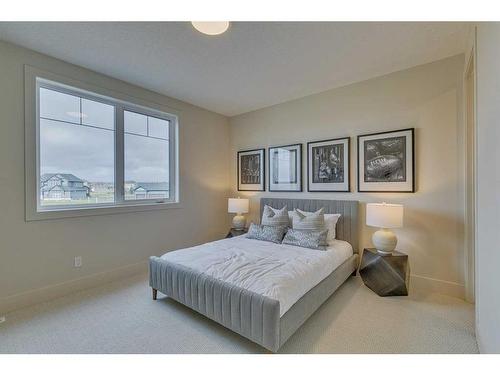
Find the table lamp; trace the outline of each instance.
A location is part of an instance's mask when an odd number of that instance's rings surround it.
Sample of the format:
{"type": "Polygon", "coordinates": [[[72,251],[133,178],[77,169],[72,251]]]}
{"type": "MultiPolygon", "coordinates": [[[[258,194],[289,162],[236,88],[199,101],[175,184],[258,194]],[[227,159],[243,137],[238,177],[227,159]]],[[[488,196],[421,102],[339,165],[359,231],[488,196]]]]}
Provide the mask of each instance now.
{"type": "Polygon", "coordinates": [[[233,229],[238,230],[244,230],[246,221],[245,217],[241,214],[249,212],[249,200],[244,198],[228,198],[228,213],[236,213],[232,221],[233,229]]]}
{"type": "Polygon", "coordinates": [[[385,203],[368,203],[366,206],[366,225],[381,228],[373,234],[372,239],[373,244],[379,253],[383,255],[388,255],[393,252],[397,244],[397,236],[389,229],[401,227],[403,226],[403,205],[397,204],[389,204],[385,203]]]}

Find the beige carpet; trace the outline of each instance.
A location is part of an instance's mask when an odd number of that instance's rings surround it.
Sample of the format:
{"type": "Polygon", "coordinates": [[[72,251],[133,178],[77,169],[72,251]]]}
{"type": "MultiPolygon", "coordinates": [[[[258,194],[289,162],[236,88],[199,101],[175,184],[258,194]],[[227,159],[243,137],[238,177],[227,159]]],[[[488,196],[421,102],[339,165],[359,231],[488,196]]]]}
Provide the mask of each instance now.
{"type": "MultiPolygon", "coordinates": [[[[265,353],[264,349],[175,302],[161,296],[161,300],[153,301],[145,276],[138,276],[129,279],[82,292],[11,313],[0,327],[0,353],[265,353]]],[[[433,294],[427,295],[414,293],[409,297],[380,298],[364,286],[360,278],[356,277],[349,280],[297,331],[281,349],[281,353],[478,353],[474,332],[474,311],[473,306],[455,298],[433,294]]]]}

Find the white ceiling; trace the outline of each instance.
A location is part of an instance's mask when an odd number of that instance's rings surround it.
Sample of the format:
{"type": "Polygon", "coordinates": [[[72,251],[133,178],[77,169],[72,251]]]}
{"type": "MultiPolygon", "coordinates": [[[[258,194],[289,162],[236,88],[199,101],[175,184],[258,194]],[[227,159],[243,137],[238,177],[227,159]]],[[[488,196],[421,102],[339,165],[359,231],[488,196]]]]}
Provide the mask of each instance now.
{"type": "Polygon", "coordinates": [[[195,31],[188,22],[136,23],[4,23],[0,24],[0,39],[32,49],[113,77],[171,96],[228,116],[235,115],[425,63],[462,53],[464,49],[468,25],[464,23],[311,23],[242,22],[232,23],[228,32],[219,36],[206,36],[195,31]]]}

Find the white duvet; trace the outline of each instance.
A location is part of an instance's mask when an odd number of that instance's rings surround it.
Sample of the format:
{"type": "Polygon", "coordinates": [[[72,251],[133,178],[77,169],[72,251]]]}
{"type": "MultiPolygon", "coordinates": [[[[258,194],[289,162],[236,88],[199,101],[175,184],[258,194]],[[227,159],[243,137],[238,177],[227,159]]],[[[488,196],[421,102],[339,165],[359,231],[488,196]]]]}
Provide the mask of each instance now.
{"type": "Polygon", "coordinates": [[[353,254],[352,247],[348,242],[337,240],[332,241],[326,251],[308,249],[290,245],[277,244],[246,238],[246,236],[239,236],[167,253],[160,258],[176,263],[221,280],[279,301],[281,316],[306,293],[326,277],[353,254]]]}

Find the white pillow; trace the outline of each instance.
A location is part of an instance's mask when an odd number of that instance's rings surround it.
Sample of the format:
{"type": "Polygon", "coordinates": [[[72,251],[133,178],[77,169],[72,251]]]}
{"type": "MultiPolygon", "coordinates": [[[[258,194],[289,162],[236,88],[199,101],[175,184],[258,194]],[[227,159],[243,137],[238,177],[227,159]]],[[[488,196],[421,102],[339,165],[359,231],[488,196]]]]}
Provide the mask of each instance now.
{"type": "Polygon", "coordinates": [[[329,243],[334,240],[336,239],[336,225],[338,221],[341,216],[341,214],[326,214],[324,215],[325,223],[325,227],[328,228],[327,242],[329,243]]]}
{"type": "MultiPolygon", "coordinates": [[[[327,242],[328,243],[329,243],[336,239],[336,225],[338,221],[341,216],[341,214],[324,214],[325,225],[325,229],[328,229],[327,242]]],[[[295,214],[294,211],[288,211],[289,216],[290,220],[289,226],[293,229],[293,218],[295,214]]],[[[312,214],[312,212],[308,212],[300,210],[298,210],[304,214],[312,214]]]]}

